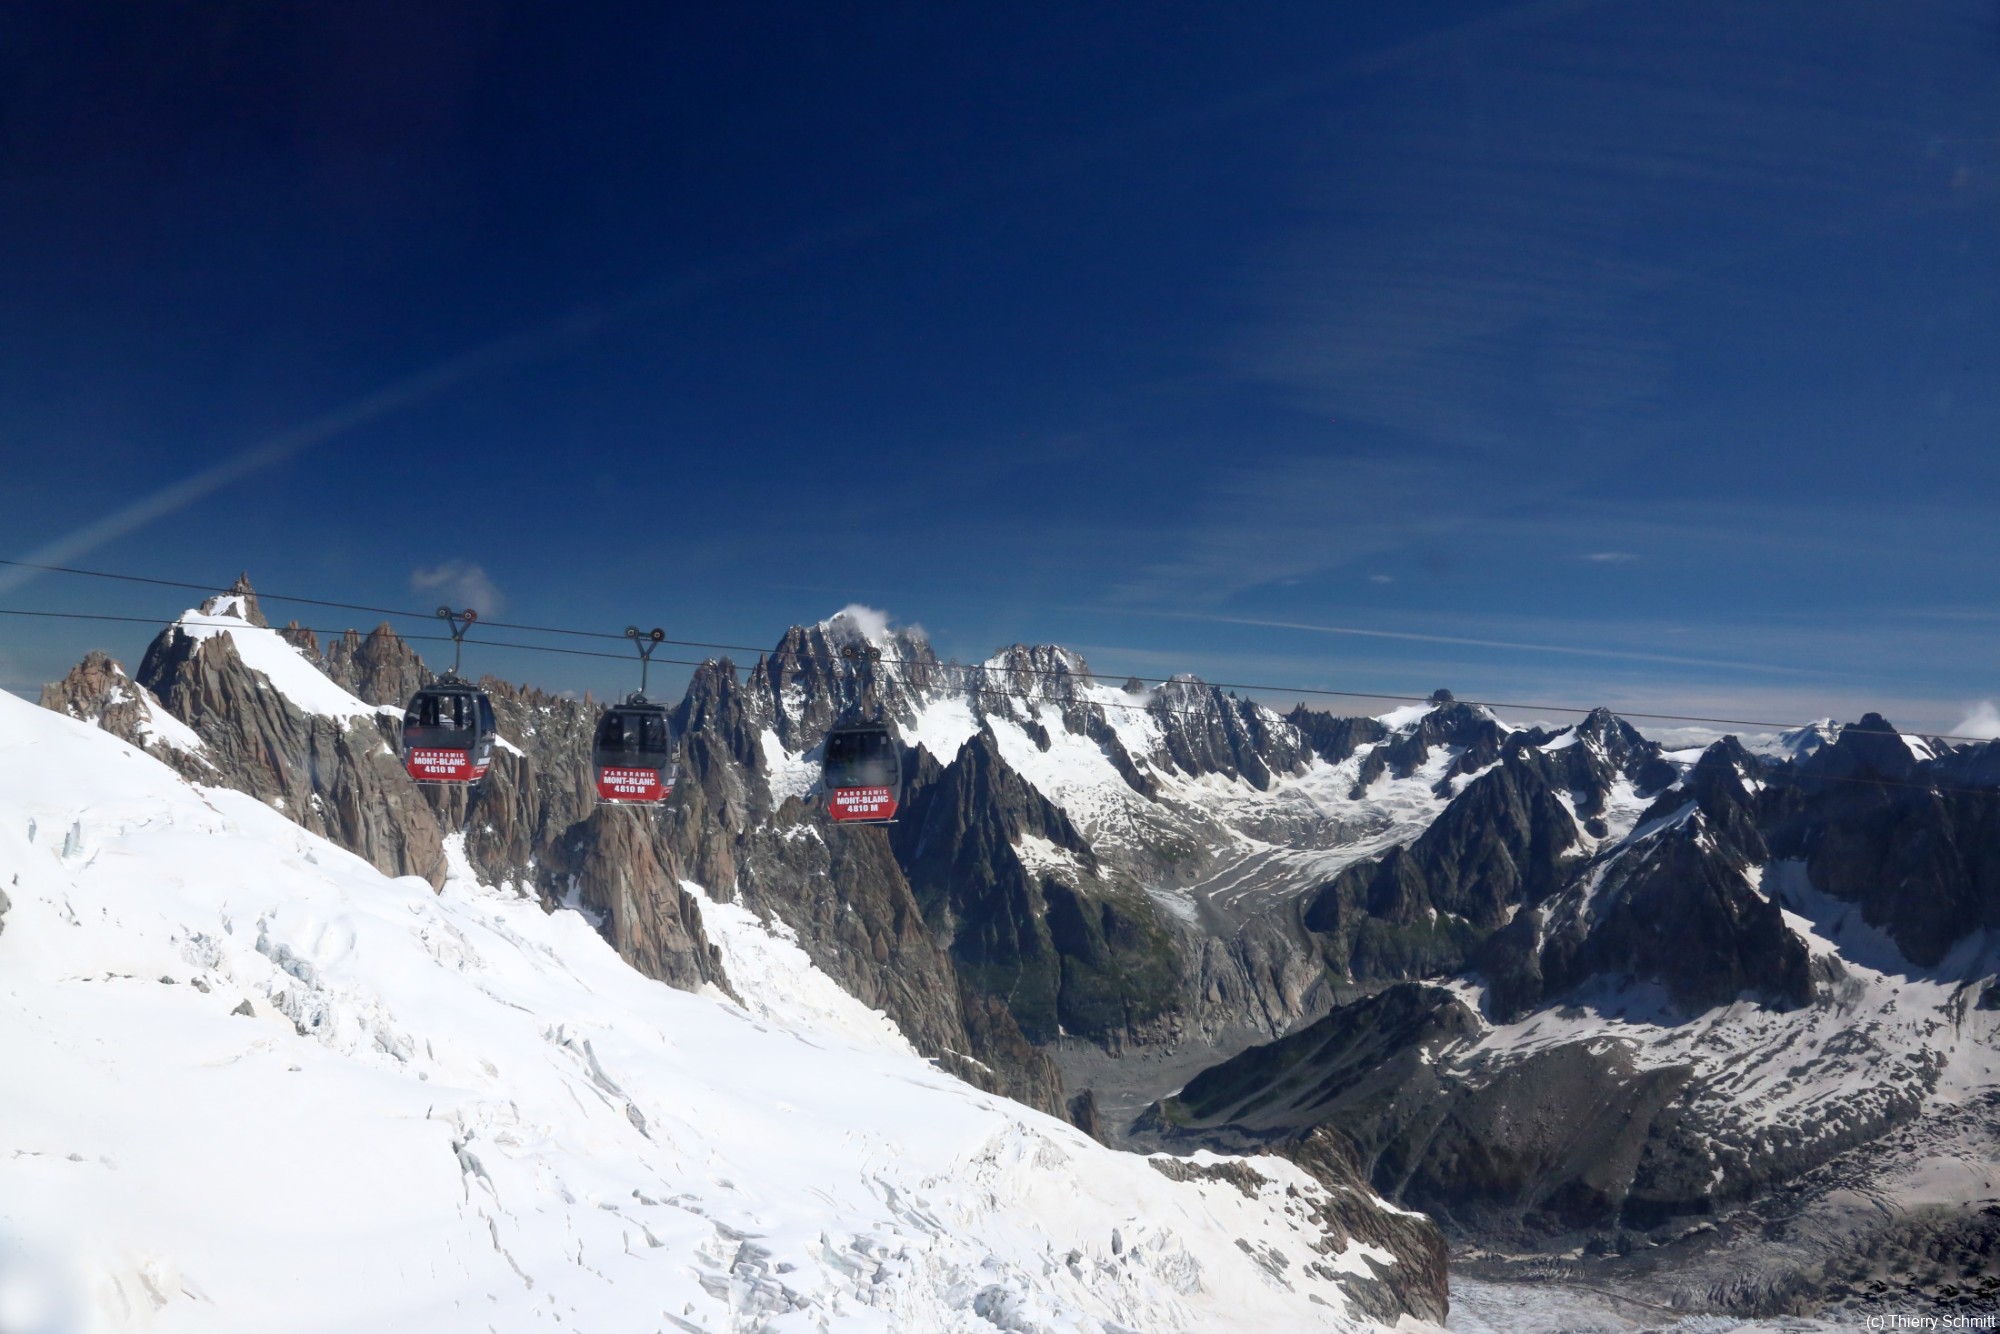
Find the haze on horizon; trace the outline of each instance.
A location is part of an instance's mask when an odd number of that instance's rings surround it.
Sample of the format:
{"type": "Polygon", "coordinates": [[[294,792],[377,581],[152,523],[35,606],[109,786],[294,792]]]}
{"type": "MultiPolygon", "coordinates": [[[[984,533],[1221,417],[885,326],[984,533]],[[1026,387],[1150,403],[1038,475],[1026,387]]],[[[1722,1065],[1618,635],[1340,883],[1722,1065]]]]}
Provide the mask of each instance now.
{"type": "MultiPolygon", "coordinates": [[[[263,588],[386,607],[475,599],[520,620],[756,644],[855,601],[925,625],[940,653],[973,661],[1016,639],[1074,646],[1101,670],[1410,694],[1447,684],[1463,696],[1792,720],[1878,709],[1912,730],[1999,729],[1999,391],[2000,20],[1983,0],[1904,5],[1540,2],[1339,13],[1299,3],[1231,13],[1177,4],[1132,16],[1034,5],[991,15],[888,4],[854,17],[803,6],[596,9],[588,19],[529,8],[36,6],[0,19],[0,324],[0,555],[225,584],[242,568],[263,588]]],[[[30,694],[94,646],[134,663],[148,626],[0,617],[0,686],[30,694]]],[[[195,595],[58,576],[0,578],[0,608],[171,618],[195,595]]],[[[578,691],[630,688],[619,664],[490,650],[474,669],[578,691]]]]}

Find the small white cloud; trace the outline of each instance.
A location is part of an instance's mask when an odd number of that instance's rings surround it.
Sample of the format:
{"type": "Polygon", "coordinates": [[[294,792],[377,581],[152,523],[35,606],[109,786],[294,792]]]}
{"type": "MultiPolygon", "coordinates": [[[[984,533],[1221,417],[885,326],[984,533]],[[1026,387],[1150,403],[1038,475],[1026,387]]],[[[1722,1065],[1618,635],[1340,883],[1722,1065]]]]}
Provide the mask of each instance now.
{"type": "Polygon", "coordinates": [[[1367,577],[1369,582],[1379,584],[1387,584],[1395,582],[1394,577],[1384,574],[1374,574],[1367,577]]]}
{"type": "Polygon", "coordinates": [[[1595,563],[1622,563],[1635,561],[1640,558],[1634,553],[1613,550],[1589,553],[1582,558],[1595,563]]]}
{"type": "Polygon", "coordinates": [[[413,591],[444,595],[456,608],[470,608],[489,619],[503,610],[505,602],[497,587],[480,565],[460,559],[412,572],[410,581],[413,591]]]}
{"type": "Polygon", "coordinates": [[[1972,737],[1989,740],[2000,739],[2000,709],[1993,700],[1989,699],[1980,702],[1973,708],[1967,717],[1951,730],[1954,735],[1972,737]]]}

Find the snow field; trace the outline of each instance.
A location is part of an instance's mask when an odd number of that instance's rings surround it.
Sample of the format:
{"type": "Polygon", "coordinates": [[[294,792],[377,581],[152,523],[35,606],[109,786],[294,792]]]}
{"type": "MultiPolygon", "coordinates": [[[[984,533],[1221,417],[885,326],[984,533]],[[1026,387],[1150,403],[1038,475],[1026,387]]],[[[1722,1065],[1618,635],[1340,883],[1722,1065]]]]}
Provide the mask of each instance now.
{"type": "Polygon", "coordinates": [[[787,752],[774,730],[767,728],[760,735],[760,743],[765,760],[773,803],[778,806],[791,797],[806,797],[819,782],[821,762],[816,758],[819,748],[797,755],[787,752]]]}
{"type": "Polygon", "coordinates": [[[0,708],[0,996],[0,1276],[27,1268],[58,1330],[706,1330],[1029,1331],[1369,1329],[1307,1264],[1366,1273],[1361,1246],[1322,1258],[1304,1212],[1323,1190],[1288,1162],[1251,1159],[1267,1183],[1250,1198],[1225,1182],[1171,1182],[1139,1157],[1106,1150],[1069,1126],[954,1080],[911,1052],[893,1028],[815,971],[795,944],[737,907],[702,894],[705,921],[747,1006],[670,989],[633,973],[579,914],[542,908],[456,872],[436,895],[417,878],[391,880],[244,795],[195,787],[109,734],[7,698],[0,708]]]}

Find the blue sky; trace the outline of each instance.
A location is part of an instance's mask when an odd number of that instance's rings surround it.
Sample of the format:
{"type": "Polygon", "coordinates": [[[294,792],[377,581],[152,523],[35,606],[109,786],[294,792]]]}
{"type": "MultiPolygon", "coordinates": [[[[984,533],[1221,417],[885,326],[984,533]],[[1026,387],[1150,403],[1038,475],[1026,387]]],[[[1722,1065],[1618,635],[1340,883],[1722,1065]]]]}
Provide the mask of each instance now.
{"type": "MultiPolygon", "coordinates": [[[[532,6],[20,6],[0,26],[0,554],[187,579],[250,574],[261,587],[368,604],[427,607],[475,567],[508,618],[757,644],[853,600],[883,608],[964,659],[1016,640],[1066,642],[1104,669],[1398,693],[1426,692],[1786,720],[1879,707],[1909,726],[1948,729],[2000,690],[2000,375],[2000,21],[1987,3],[1543,3],[1519,5],[1086,7],[594,7],[586,18],[532,6]]],[[[0,621],[0,685],[30,690],[93,646],[136,660],[143,627],[0,621]]],[[[171,616],[176,595],[61,577],[0,582],[0,607],[171,616]]],[[[559,688],[622,689],[615,664],[493,651],[472,665],[559,688]]]]}

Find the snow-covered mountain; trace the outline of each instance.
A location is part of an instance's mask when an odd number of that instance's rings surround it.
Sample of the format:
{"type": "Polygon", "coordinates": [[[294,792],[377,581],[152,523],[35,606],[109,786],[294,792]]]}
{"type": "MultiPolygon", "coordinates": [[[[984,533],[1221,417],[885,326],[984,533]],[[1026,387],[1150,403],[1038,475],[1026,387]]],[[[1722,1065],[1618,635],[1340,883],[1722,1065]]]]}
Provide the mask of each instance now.
{"type": "Polygon", "coordinates": [[[686,884],[735,993],[677,991],[636,973],[582,917],[482,881],[450,834],[443,885],[388,876],[246,793],[191,782],[104,730],[0,698],[0,1061],[10,1094],[0,1101],[0,1200],[8,1329],[288,1330],[453,1329],[906,1330],[1363,1329],[1343,1280],[1370,1279],[1394,1257],[1342,1232],[1344,1200],[1285,1158],[1156,1160],[1108,1150],[1071,1126],[961,1082],[918,1055],[898,1029],[815,969],[787,930],[686,884]]]}
{"type": "MultiPolygon", "coordinates": [[[[1253,1148],[1328,1123],[1351,1135],[1379,1189],[1442,1218],[1474,1271],[1515,1276],[1553,1251],[1577,1261],[1567,1272],[1668,1307],[1776,1315],[1832,1308],[1854,1314],[1918,1300],[1924,1313],[1994,1313],[2000,1279],[1987,1260],[2000,1250],[2000,808],[1996,748],[1913,743],[1871,714],[1798,762],[1775,764],[1725,740],[1706,751],[1619,832],[1578,840],[1551,806],[1538,764],[1523,746],[1478,780],[1510,799],[1467,824],[1458,802],[1413,843],[1352,877],[1374,900],[1365,927],[1410,925],[1410,904],[1381,901],[1384,885],[1490,922],[1464,966],[1389,987],[1206,1071],[1152,1109],[1144,1142],[1253,1148]]],[[[1342,909],[1356,899],[1339,880],[1323,895],[1342,909]]]]}
{"type": "MultiPolygon", "coordinates": [[[[2000,918],[2000,749],[1903,736],[1880,718],[1671,750],[1601,709],[1566,729],[1517,726],[1444,693],[1375,718],[1273,711],[1184,677],[1153,687],[1100,680],[1067,649],[1015,645],[976,665],[940,662],[922,637],[849,612],[790,630],[750,667],[702,666],[675,712],[684,780],[657,817],[596,810],[584,774],[593,706],[489,679],[506,745],[477,795],[418,794],[393,766],[391,706],[428,674],[388,627],[321,645],[303,631],[265,629],[247,584],[162,633],[134,680],[95,657],[45,694],[45,704],[142,746],[194,782],[236,788],[393,875],[419,875],[446,892],[459,876],[585,914],[628,964],[676,987],[759,1005],[716,910],[747,913],[941,1069],[1127,1148],[1277,1153],[1350,1202],[1375,1192],[1443,1219],[1463,1267],[1509,1283],[1528,1265],[1591,1266],[1677,1310],[1805,1311],[1930,1266],[1974,1283],[1948,1299],[1983,1300],[1978,1256],[2000,1252],[2000,1202],[1969,1166],[1992,1156],[1995,932],[2000,918]],[[884,829],[833,829],[815,789],[820,740],[854,712],[891,720],[907,746],[900,822],[884,829]],[[283,684],[302,663],[353,703],[283,684]],[[253,665],[275,642],[296,654],[273,673],[253,665]]],[[[1397,1260],[1345,1289],[1356,1308],[1387,1318],[1444,1314],[1430,1226],[1372,1205],[1342,1214],[1345,1230],[1397,1260]]]]}

